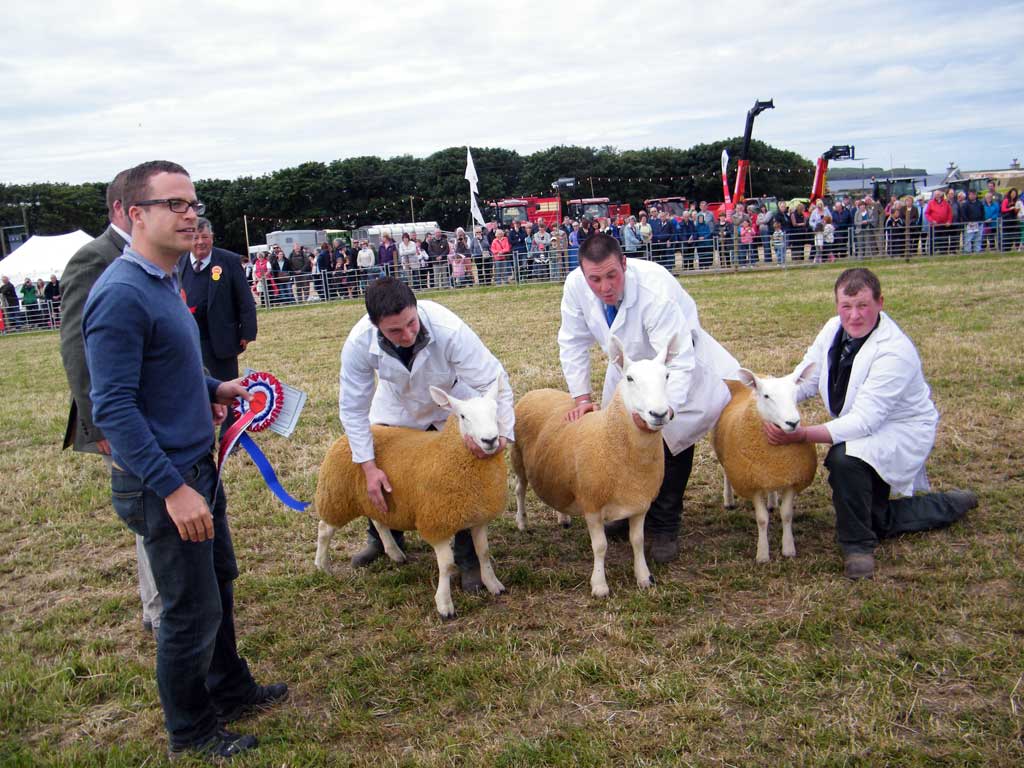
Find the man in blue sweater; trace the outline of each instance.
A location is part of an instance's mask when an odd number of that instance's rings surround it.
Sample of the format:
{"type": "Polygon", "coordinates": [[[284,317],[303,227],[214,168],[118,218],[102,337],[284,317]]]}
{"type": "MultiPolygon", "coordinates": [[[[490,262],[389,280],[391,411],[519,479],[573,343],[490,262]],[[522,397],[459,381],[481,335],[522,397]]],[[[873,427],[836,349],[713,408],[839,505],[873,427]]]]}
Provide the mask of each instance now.
{"type": "Polygon", "coordinates": [[[173,163],[153,160],[128,171],[122,204],[132,223],[132,242],[95,283],[84,308],[83,333],[91,382],[94,421],[110,443],[113,464],[111,482],[114,510],[132,531],[142,536],[164,607],[158,635],[157,682],[172,754],[193,751],[212,758],[229,757],[257,746],[255,738],[225,731],[223,725],[286,698],[287,685],[258,686],[237,652],[233,619],[233,581],[238,575],[226,514],[226,501],[211,454],[214,441],[213,417],[224,417],[224,407],[237,397],[250,398],[238,381],[222,382],[204,375],[197,327],[180,295],[174,269],[180,257],[192,248],[197,216],[204,212],[186,170],[173,163]]]}

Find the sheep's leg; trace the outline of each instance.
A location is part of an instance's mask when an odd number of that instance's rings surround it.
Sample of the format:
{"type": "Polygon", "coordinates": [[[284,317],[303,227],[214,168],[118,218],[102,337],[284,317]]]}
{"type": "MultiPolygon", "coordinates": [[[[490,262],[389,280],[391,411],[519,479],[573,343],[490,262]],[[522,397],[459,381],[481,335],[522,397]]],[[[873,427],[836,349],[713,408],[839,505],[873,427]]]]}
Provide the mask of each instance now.
{"type": "Polygon", "coordinates": [[[758,529],[758,535],[756,559],[757,563],[764,563],[769,562],[769,551],[768,534],[769,514],[766,504],[766,497],[767,493],[763,491],[759,491],[753,495],[753,501],[758,529]]]}
{"type": "Polygon", "coordinates": [[[317,543],[317,549],[315,557],[315,566],[322,571],[329,573],[331,572],[330,556],[330,546],[333,536],[337,529],[321,519],[318,524],[317,543]]]}
{"type": "Polygon", "coordinates": [[[557,521],[562,528],[567,528],[571,527],[572,517],[569,515],[556,510],[556,517],[557,521]]]}
{"type": "Polygon", "coordinates": [[[629,539],[633,550],[634,566],[634,572],[637,584],[640,589],[646,589],[652,586],[654,582],[646,562],[644,550],[644,523],[646,516],[646,512],[629,518],[629,539]]]}
{"type": "Polygon", "coordinates": [[[377,531],[379,535],[384,548],[385,552],[391,560],[397,563],[402,563],[406,562],[406,556],[403,551],[399,548],[388,526],[385,525],[376,520],[370,520],[377,531]]]}
{"type": "Polygon", "coordinates": [[[777,491],[771,491],[767,493],[767,507],[769,511],[773,511],[779,508],[779,495],[777,491]]]}
{"type": "Polygon", "coordinates": [[[734,509],[736,505],[733,488],[728,478],[723,471],[723,505],[725,509],[734,509]]]}
{"type": "Polygon", "coordinates": [[[526,478],[517,474],[516,481],[516,520],[517,528],[521,531],[526,531],[526,501],[527,483],[526,478]]]}
{"type": "Polygon", "coordinates": [[[592,595],[596,597],[606,597],[609,593],[605,575],[605,559],[607,548],[607,542],[602,517],[599,513],[584,514],[590,536],[594,558],[593,572],[591,577],[592,595]]]}
{"type": "Polygon", "coordinates": [[[783,531],[782,540],[782,553],[784,557],[795,557],[796,553],[792,527],[793,514],[794,508],[795,492],[793,488],[786,488],[783,493],[781,502],[780,513],[783,531]]]}
{"type": "Polygon", "coordinates": [[[438,565],[438,584],[435,596],[435,604],[442,619],[452,619],[455,615],[455,610],[451,595],[450,578],[457,570],[450,539],[433,545],[438,565]]]}
{"type": "Polygon", "coordinates": [[[481,581],[492,595],[498,595],[505,592],[505,588],[496,577],[493,568],[493,562],[490,558],[486,524],[471,528],[471,534],[475,550],[480,566],[481,581]]]}

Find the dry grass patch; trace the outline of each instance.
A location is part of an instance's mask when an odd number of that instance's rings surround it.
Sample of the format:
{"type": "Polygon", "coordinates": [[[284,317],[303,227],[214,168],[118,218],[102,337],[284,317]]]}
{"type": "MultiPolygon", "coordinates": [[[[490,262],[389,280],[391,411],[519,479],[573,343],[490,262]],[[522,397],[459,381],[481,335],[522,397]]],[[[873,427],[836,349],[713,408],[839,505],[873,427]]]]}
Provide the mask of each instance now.
{"type": "MultiPolygon", "coordinates": [[[[459,619],[442,625],[430,608],[435,565],[431,550],[413,538],[412,561],[401,569],[385,562],[356,573],[345,562],[366,531],[358,522],[336,536],[334,576],[314,571],[315,521],[273,502],[244,457],[233,458],[225,474],[241,576],[237,584],[237,619],[243,652],[262,680],[286,679],[294,686],[290,704],[245,725],[263,744],[244,765],[458,766],[753,765],[1016,765],[1022,761],[1022,628],[1019,603],[1024,559],[1021,436],[1024,431],[1019,335],[1024,261],[1018,255],[897,264],[878,263],[889,311],[918,345],[942,420],[929,471],[935,486],[976,488],[982,499],[980,510],[947,531],[904,537],[879,548],[880,575],[873,583],[851,585],[840,578],[825,470],[797,500],[796,560],[754,564],[756,525],[749,504],[731,512],[721,509],[721,473],[707,444],[699,445],[686,503],[681,562],[656,570],[657,588],[640,594],[633,584],[628,546],[613,543],[608,556],[609,600],[589,596],[590,544],[581,524],[564,531],[531,495],[528,534],[516,531],[511,511],[491,528],[497,573],[510,591],[503,597],[454,595],[459,619]]],[[[152,668],[152,641],[140,631],[132,539],[110,510],[108,485],[99,461],[58,451],[67,399],[55,334],[0,339],[5,364],[0,415],[0,581],[0,765],[159,765],[164,740],[152,668]]],[[[260,337],[242,361],[306,390],[311,398],[293,439],[259,438],[286,486],[299,498],[312,498],[319,461],[337,435],[337,374],[341,343],[362,309],[349,303],[261,313],[260,337]]],[[[752,370],[776,375],[792,368],[832,310],[828,298],[838,267],[685,278],[706,327],[752,370]]],[[[437,297],[466,319],[508,367],[517,395],[539,386],[563,386],[557,355],[559,287],[540,286],[509,290],[468,290],[437,297]]],[[[599,387],[605,360],[594,352],[594,382],[599,387]]],[[[772,522],[772,550],[778,552],[779,525],[772,522]]],[[[809,419],[822,418],[821,405],[809,405],[809,419]]]]}

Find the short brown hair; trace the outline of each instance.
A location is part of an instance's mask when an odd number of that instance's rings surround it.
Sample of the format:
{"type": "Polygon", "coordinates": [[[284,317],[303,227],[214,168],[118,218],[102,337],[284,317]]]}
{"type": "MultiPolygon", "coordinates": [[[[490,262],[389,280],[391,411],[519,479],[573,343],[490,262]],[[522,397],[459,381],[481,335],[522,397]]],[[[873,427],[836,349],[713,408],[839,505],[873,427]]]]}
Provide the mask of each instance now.
{"type": "Polygon", "coordinates": [[[881,286],[878,277],[870,270],[866,268],[851,268],[843,271],[837,279],[834,288],[834,294],[838,299],[840,288],[846,296],[854,296],[866,288],[870,289],[873,297],[877,301],[881,296],[881,286]]]}
{"type": "Polygon", "coordinates": [[[621,248],[617,240],[609,235],[602,233],[595,233],[586,239],[579,252],[579,258],[595,264],[603,262],[611,256],[621,259],[623,255],[621,248]]]}
{"type": "Polygon", "coordinates": [[[128,170],[122,197],[122,204],[126,214],[130,206],[148,198],[149,194],[149,182],[152,177],[161,173],[179,174],[189,176],[188,172],[181,166],[173,162],[157,160],[144,162],[128,170]]]}
{"type": "Polygon", "coordinates": [[[108,218],[112,220],[115,214],[114,205],[116,201],[121,201],[123,207],[123,195],[125,187],[125,183],[130,169],[126,169],[119,172],[108,186],[106,192],[106,203],[108,214],[108,218]]]}

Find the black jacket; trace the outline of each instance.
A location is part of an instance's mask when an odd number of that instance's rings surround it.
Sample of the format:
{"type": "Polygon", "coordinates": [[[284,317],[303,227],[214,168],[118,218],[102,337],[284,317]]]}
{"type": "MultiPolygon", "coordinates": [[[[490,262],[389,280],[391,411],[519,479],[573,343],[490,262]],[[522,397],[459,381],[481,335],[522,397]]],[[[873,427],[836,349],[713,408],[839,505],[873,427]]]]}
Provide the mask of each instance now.
{"type": "MultiPolygon", "coordinates": [[[[215,357],[222,359],[236,358],[241,351],[240,344],[241,339],[254,340],[257,334],[257,323],[255,303],[238,254],[215,247],[212,252],[209,270],[220,267],[219,279],[210,281],[207,305],[207,323],[210,342],[215,357]]],[[[179,264],[179,275],[182,269],[190,268],[190,254],[185,254],[179,264]]],[[[183,284],[179,277],[179,285],[183,284]]]]}

